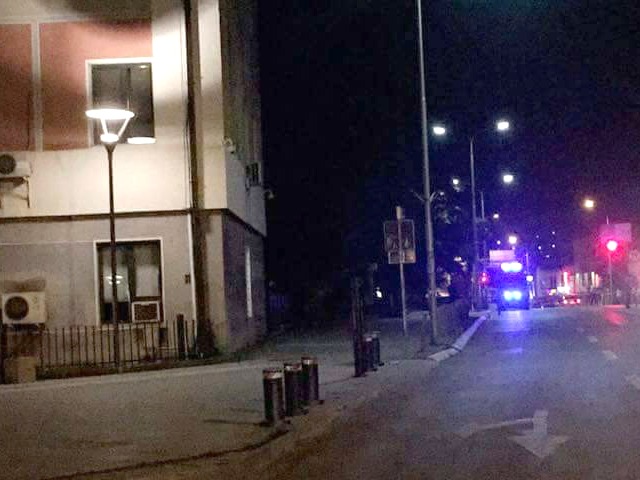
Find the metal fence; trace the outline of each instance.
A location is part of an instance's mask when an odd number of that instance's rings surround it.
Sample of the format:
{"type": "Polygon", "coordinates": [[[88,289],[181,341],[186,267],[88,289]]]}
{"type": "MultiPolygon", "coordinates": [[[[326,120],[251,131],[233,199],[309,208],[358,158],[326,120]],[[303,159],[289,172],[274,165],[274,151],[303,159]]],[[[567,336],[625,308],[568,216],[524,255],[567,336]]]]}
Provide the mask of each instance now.
{"type": "Polygon", "coordinates": [[[189,321],[178,317],[174,322],[154,323],[118,324],[118,336],[113,325],[95,326],[72,326],[56,328],[25,329],[3,328],[2,343],[4,358],[28,355],[37,357],[42,370],[61,367],[80,367],[84,366],[109,367],[116,365],[136,365],[167,360],[179,360],[198,357],[196,321],[189,321]],[[119,342],[119,349],[114,349],[116,337],[119,342]],[[115,350],[119,350],[119,359],[115,357],[115,350]]]}

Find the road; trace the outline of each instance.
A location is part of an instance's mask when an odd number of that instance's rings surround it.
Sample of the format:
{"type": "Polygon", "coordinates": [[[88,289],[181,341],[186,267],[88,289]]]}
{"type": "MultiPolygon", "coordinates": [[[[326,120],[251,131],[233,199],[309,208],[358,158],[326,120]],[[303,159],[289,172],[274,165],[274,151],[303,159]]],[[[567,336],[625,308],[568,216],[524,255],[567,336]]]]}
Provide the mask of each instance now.
{"type": "Polygon", "coordinates": [[[292,479],[475,479],[640,479],[640,315],[640,310],[615,307],[578,307],[506,312],[499,318],[486,321],[463,352],[428,372],[421,372],[419,364],[407,371],[405,385],[380,398],[374,405],[363,409],[313,448],[281,463],[270,471],[271,478],[292,479]]]}

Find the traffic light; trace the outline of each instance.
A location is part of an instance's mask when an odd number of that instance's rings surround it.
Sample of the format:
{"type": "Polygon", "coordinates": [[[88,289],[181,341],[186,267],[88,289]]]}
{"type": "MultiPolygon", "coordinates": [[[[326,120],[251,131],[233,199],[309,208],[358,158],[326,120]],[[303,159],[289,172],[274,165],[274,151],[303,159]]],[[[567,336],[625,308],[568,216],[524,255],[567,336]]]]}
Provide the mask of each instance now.
{"type": "Polygon", "coordinates": [[[618,241],[614,240],[615,239],[611,239],[606,242],[606,247],[609,252],[613,253],[618,249],[619,245],[618,241]]]}

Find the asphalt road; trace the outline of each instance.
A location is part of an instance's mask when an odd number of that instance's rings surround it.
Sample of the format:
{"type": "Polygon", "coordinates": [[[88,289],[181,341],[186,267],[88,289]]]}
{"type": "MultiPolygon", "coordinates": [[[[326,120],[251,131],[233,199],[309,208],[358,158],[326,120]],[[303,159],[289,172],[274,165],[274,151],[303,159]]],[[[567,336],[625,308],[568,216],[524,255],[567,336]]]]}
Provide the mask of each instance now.
{"type": "Polygon", "coordinates": [[[640,479],[640,309],[577,307],[502,313],[502,317],[485,322],[463,352],[427,372],[417,363],[405,372],[405,382],[395,390],[388,392],[373,405],[361,409],[348,421],[313,447],[282,462],[270,471],[271,478],[294,479],[510,479],[640,479]]]}

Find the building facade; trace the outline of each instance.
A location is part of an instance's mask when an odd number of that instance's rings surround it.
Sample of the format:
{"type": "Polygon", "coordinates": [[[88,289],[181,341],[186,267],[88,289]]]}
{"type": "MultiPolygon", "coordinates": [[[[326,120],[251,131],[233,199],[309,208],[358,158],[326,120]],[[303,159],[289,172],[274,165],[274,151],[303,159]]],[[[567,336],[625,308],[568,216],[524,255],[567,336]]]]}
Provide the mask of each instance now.
{"type": "Polygon", "coordinates": [[[262,159],[257,32],[257,4],[252,0],[109,0],[24,0],[0,3],[0,70],[4,79],[0,95],[0,261],[0,293],[44,291],[47,327],[86,326],[108,329],[111,320],[108,161],[93,124],[85,116],[86,109],[103,106],[127,108],[136,114],[123,136],[155,138],[155,144],[119,144],[114,153],[114,198],[116,215],[118,312],[122,323],[135,321],[134,305],[156,305],[160,325],[179,316],[198,320],[199,328],[210,333],[216,349],[233,351],[255,342],[266,332],[264,239],[266,235],[264,193],[261,183],[262,159]],[[193,215],[198,217],[199,232],[194,232],[193,215]]]}

